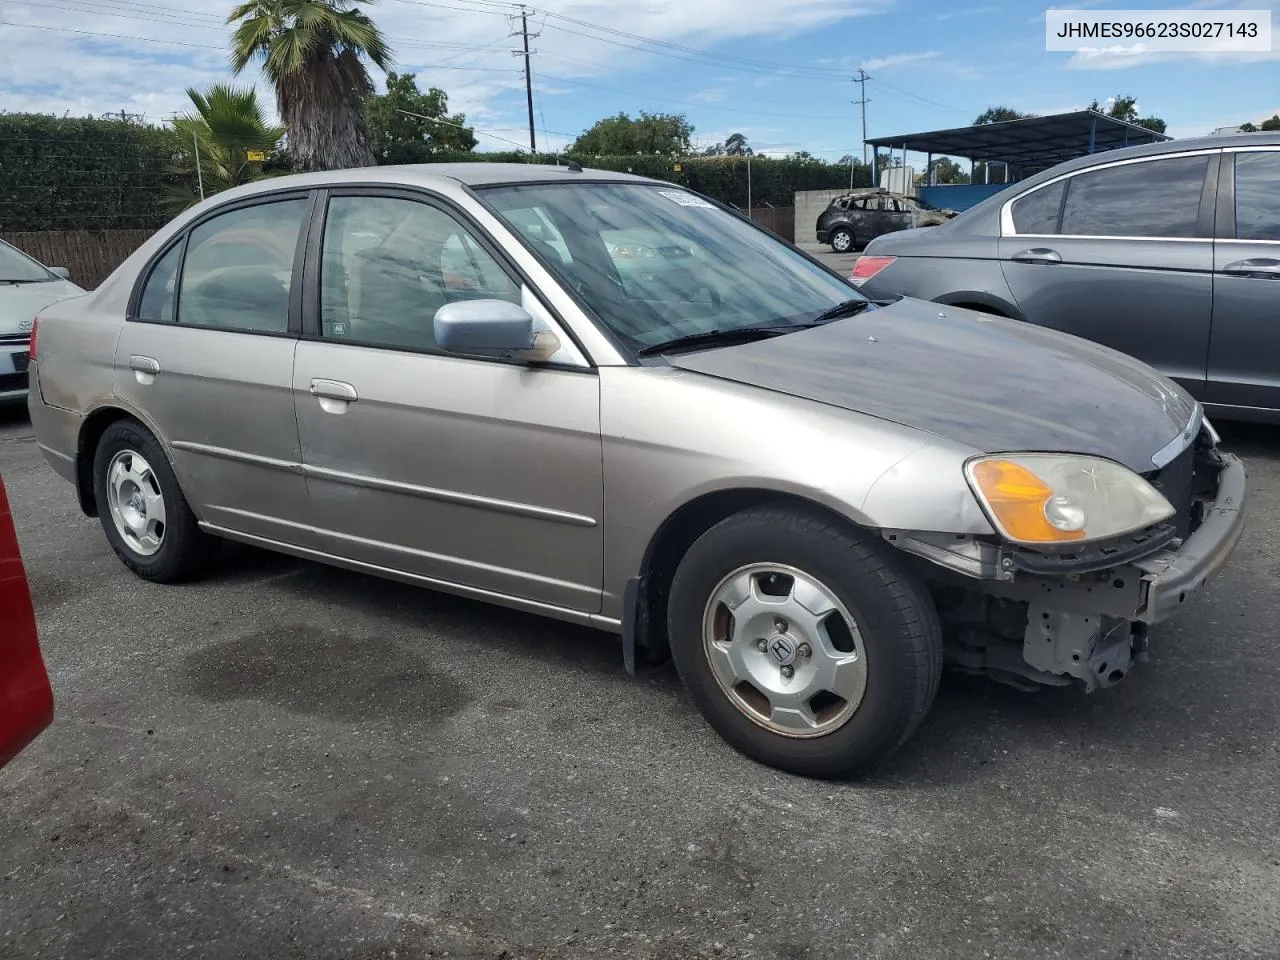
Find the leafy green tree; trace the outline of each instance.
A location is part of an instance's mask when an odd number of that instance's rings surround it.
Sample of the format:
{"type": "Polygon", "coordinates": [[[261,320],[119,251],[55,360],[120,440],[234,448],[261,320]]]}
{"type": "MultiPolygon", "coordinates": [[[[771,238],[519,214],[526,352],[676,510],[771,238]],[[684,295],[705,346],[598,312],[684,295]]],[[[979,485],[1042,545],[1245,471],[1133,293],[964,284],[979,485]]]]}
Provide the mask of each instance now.
{"type": "Polygon", "coordinates": [[[1096,99],[1090,104],[1090,109],[1104,113],[1112,118],[1138,125],[1158,133],[1164,133],[1166,129],[1166,123],[1163,119],[1152,116],[1140,118],[1138,113],[1136,96],[1116,96],[1112,101],[1111,106],[1104,111],[1096,99]]]}
{"type": "Polygon", "coordinates": [[[232,9],[227,22],[237,24],[232,40],[232,64],[237,74],[258,59],[265,75],[275,88],[278,110],[288,130],[290,151],[301,170],[319,170],[367,166],[375,163],[364,113],[364,101],[374,92],[364,58],[387,70],[392,54],[379,28],[356,6],[372,0],[248,0],[232,9]]]}
{"type": "Polygon", "coordinates": [[[193,88],[186,90],[195,110],[173,120],[171,128],[173,152],[179,160],[174,171],[182,177],[170,196],[169,208],[183,209],[199,200],[199,183],[206,196],[269,175],[265,168],[267,160],[277,154],[285,129],[269,122],[254,89],[215,84],[203,93],[193,88]]]}
{"type": "Polygon", "coordinates": [[[615,116],[600,120],[578,137],[568,150],[568,154],[591,155],[654,154],[667,155],[686,155],[691,151],[690,140],[694,129],[683,114],[652,114],[643,111],[635,120],[623,111],[615,116]]]}
{"type": "Polygon", "coordinates": [[[1029,118],[1036,116],[1032,113],[1023,113],[1006,106],[994,106],[989,108],[975,118],[974,125],[980,125],[1029,118]]]}
{"type": "Polygon", "coordinates": [[[956,184],[969,183],[970,179],[969,173],[963,170],[959,164],[947,157],[935,159],[933,166],[934,182],[941,184],[956,184]]]}
{"type": "Polygon", "coordinates": [[[425,162],[441,152],[470,152],[478,145],[474,130],[466,126],[464,114],[449,115],[447,93],[433,86],[423,93],[417,87],[415,74],[388,72],[385,93],[372,96],[365,102],[365,113],[374,154],[379,163],[406,163],[425,162]]]}
{"type": "Polygon", "coordinates": [[[1246,122],[1240,125],[1239,132],[1250,133],[1258,132],[1259,128],[1251,122],[1246,122]]]}
{"type": "Polygon", "coordinates": [[[735,132],[726,139],[724,147],[724,153],[728,156],[753,156],[754,152],[750,146],[745,135],[739,132],[735,132]]]}
{"type": "Polygon", "coordinates": [[[1280,130],[1280,114],[1275,114],[1270,118],[1262,122],[1259,128],[1262,131],[1275,131],[1280,130]]]}

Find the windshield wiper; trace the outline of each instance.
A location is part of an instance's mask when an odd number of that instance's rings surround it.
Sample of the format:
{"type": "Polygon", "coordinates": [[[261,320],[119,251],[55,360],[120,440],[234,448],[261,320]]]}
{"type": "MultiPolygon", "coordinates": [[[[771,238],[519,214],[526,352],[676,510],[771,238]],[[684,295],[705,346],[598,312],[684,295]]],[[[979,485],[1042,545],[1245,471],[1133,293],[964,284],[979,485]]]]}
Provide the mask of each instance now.
{"type": "Polygon", "coordinates": [[[813,320],[812,324],[819,324],[841,318],[850,317],[862,312],[873,304],[870,300],[860,297],[846,300],[818,314],[813,320]]]}
{"type": "Polygon", "coordinates": [[[37,279],[32,279],[20,278],[16,279],[12,278],[0,278],[0,284],[5,284],[16,285],[23,284],[45,282],[37,279]]]}
{"type": "Polygon", "coordinates": [[[727,345],[737,342],[745,343],[774,336],[804,328],[803,325],[788,324],[719,329],[688,335],[646,346],[637,351],[637,356],[647,356],[675,349],[717,345],[727,345]]]}

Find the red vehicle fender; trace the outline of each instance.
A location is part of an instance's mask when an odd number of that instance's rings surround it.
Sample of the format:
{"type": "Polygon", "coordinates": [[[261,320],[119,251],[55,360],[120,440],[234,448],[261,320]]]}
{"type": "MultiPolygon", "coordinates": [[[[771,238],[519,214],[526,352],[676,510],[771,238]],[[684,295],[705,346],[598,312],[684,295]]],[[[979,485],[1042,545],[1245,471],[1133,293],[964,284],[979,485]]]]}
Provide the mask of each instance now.
{"type": "Polygon", "coordinates": [[[0,479],[0,766],[7,764],[52,722],[53,714],[52,692],[39,644],[32,602],[4,484],[0,479]]]}

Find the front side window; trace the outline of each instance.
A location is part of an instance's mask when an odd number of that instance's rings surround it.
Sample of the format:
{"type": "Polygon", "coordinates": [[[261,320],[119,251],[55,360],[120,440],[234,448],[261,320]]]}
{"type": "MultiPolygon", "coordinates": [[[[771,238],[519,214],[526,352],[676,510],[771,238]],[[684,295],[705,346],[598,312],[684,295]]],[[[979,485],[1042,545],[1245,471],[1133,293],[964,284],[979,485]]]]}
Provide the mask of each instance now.
{"type": "Polygon", "coordinates": [[[1016,233],[1024,235],[1052,235],[1058,232],[1059,217],[1062,197],[1066,186],[1066,181],[1060,181],[1049,186],[1038,189],[1012,202],[1011,213],[1016,233]]]}
{"type": "Polygon", "coordinates": [[[1208,156],[1192,156],[1132,163],[1079,174],[1069,178],[1060,231],[1063,235],[1159,238],[1196,237],[1199,206],[1208,160],[1208,156]]]}
{"type": "Polygon", "coordinates": [[[292,199],[241,208],[216,216],[193,229],[188,240],[179,291],[177,323],[244,331],[284,333],[288,328],[290,288],[299,233],[309,207],[306,199],[292,199]]]}
{"type": "Polygon", "coordinates": [[[1235,190],[1236,238],[1244,240],[1261,240],[1280,241],[1280,152],[1256,152],[1235,154],[1235,190]]]}
{"type": "Polygon", "coordinates": [[[447,303],[469,299],[498,299],[521,303],[521,289],[460,221],[437,207],[414,200],[391,197],[339,196],[329,201],[322,254],[320,306],[323,336],[385,346],[427,350],[435,349],[434,322],[435,312],[447,303]]]}
{"type": "Polygon", "coordinates": [[[524,224],[549,222],[565,246],[565,256],[545,257],[563,285],[578,294],[603,325],[636,350],[684,336],[770,325],[801,326],[837,304],[862,299],[853,287],[763,231],[687,191],[655,185],[588,182],[489,187],[476,190],[482,200],[535,250],[543,240],[526,232],[524,224]]]}

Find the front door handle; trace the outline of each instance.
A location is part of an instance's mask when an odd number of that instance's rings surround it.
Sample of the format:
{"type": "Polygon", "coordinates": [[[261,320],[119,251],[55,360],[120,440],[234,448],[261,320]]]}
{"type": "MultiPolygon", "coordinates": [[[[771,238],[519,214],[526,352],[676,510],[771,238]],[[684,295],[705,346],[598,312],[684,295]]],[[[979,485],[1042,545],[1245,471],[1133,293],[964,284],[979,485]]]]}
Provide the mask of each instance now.
{"type": "Polygon", "coordinates": [[[140,355],[131,355],[129,359],[129,365],[138,383],[148,385],[154,382],[156,376],[160,370],[160,365],[156,359],[148,356],[140,355]]]}
{"type": "Polygon", "coordinates": [[[1239,260],[1228,264],[1221,271],[1226,274],[1261,279],[1273,279],[1280,280],[1280,259],[1268,258],[1239,260]]]}
{"type": "Polygon", "coordinates": [[[1062,256],[1056,251],[1049,248],[1031,248],[1012,255],[1011,259],[1018,262],[1037,263],[1062,263],[1062,256]]]}
{"type": "Polygon", "coordinates": [[[352,384],[342,381],[318,378],[312,380],[310,386],[310,392],[319,402],[320,406],[326,413],[341,414],[346,412],[350,405],[359,399],[357,390],[352,384]]]}

